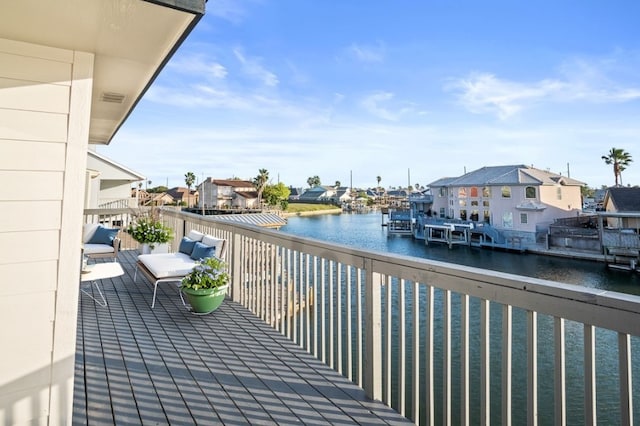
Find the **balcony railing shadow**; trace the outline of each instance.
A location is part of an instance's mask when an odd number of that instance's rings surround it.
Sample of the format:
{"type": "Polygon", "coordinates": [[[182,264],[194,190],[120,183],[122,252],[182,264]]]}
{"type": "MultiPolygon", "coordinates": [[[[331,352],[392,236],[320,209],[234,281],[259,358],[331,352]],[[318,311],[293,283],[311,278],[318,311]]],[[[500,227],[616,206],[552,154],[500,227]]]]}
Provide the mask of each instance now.
{"type": "Polygon", "coordinates": [[[103,308],[81,293],[79,311],[73,424],[280,424],[303,423],[329,424],[334,423],[402,423],[407,420],[384,404],[367,399],[363,390],[317,360],[262,321],[245,308],[229,299],[213,314],[202,316],[192,314],[183,306],[175,285],[161,287],[155,309],[150,308],[152,288],[142,277],[132,282],[137,251],[123,250],[118,257],[126,273],[122,276],[101,281],[108,306],[103,308]]]}

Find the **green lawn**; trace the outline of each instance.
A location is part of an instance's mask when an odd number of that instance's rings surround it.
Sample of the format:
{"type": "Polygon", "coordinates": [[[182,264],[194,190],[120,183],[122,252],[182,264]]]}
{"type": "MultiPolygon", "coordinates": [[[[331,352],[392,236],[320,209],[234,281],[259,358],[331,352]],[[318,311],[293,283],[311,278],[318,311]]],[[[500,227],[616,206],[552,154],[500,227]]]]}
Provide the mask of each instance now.
{"type": "Polygon", "coordinates": [[[290,203],[285,211],[287,213],[294,213],[314,211],[335,209],[340,210],[340,207],[334,205],[326,204],[317,204],[295,203],[290,203]]]}

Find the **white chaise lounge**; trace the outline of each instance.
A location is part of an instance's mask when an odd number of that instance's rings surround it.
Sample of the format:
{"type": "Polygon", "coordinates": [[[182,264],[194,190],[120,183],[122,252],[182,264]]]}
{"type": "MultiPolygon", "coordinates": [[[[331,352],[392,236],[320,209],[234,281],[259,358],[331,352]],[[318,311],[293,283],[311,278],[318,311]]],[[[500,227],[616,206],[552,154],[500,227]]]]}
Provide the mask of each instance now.
{"type": "Polygon", "coordinates": [[[182,278],[191,272],[197,261],[201,258],[212,255],[224,260],[226,248],[226,240],[220,239],[192,230],[183,239],[180,244],[179,251],[175,253],[149,254],[138,255],[137,266],[134,275],[134,282],[136,281],[138,271],[144,274],[154,286],[152,303],[151,307],[154,309],[158,284],[168,282],[173,282],[179,285],[182,278]]]}

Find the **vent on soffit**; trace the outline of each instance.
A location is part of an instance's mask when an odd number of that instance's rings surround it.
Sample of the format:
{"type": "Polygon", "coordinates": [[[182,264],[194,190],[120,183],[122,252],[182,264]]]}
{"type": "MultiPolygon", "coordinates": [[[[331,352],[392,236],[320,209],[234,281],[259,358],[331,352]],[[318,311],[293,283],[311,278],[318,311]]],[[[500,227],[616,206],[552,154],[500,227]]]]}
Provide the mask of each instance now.
{"type": "Polygon", "coordinates": [[[122,94],[114,92],[103,92],[101,95],[100,100],[104,102],[115,103],[122,104],[124,101],[126,97],[124,94],[122,94]]]}

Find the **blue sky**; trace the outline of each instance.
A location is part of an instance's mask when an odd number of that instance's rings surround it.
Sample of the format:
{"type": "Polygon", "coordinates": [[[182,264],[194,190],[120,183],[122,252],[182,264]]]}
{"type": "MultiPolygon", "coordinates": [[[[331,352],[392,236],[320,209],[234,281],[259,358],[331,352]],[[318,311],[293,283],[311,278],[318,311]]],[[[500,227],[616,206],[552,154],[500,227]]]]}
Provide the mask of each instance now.
{"type": "Polygon", "coordinates": [[[594,187],[614,184],[612,168],[600,158],[613,147],[627,150],[635,160],[622,174],[622,183],[640,186],[640,1],[463,1],[395,0],[208,0],[207,13],[163,71],[108,147],[98,152],[148,177],[153,185],[184,186],[184,173],[195,172],[199,182],[203,177],[252,179],[262,167],[268,170],[273,183],[305,187],[308,176],[318,175],[324,184],[340,183],[360,187],[376,186],[376,176],[382,177],[381,186],[424,185],[446,176],[457,176],[487,165],[525,164],[570,176],[594,187]]]}

